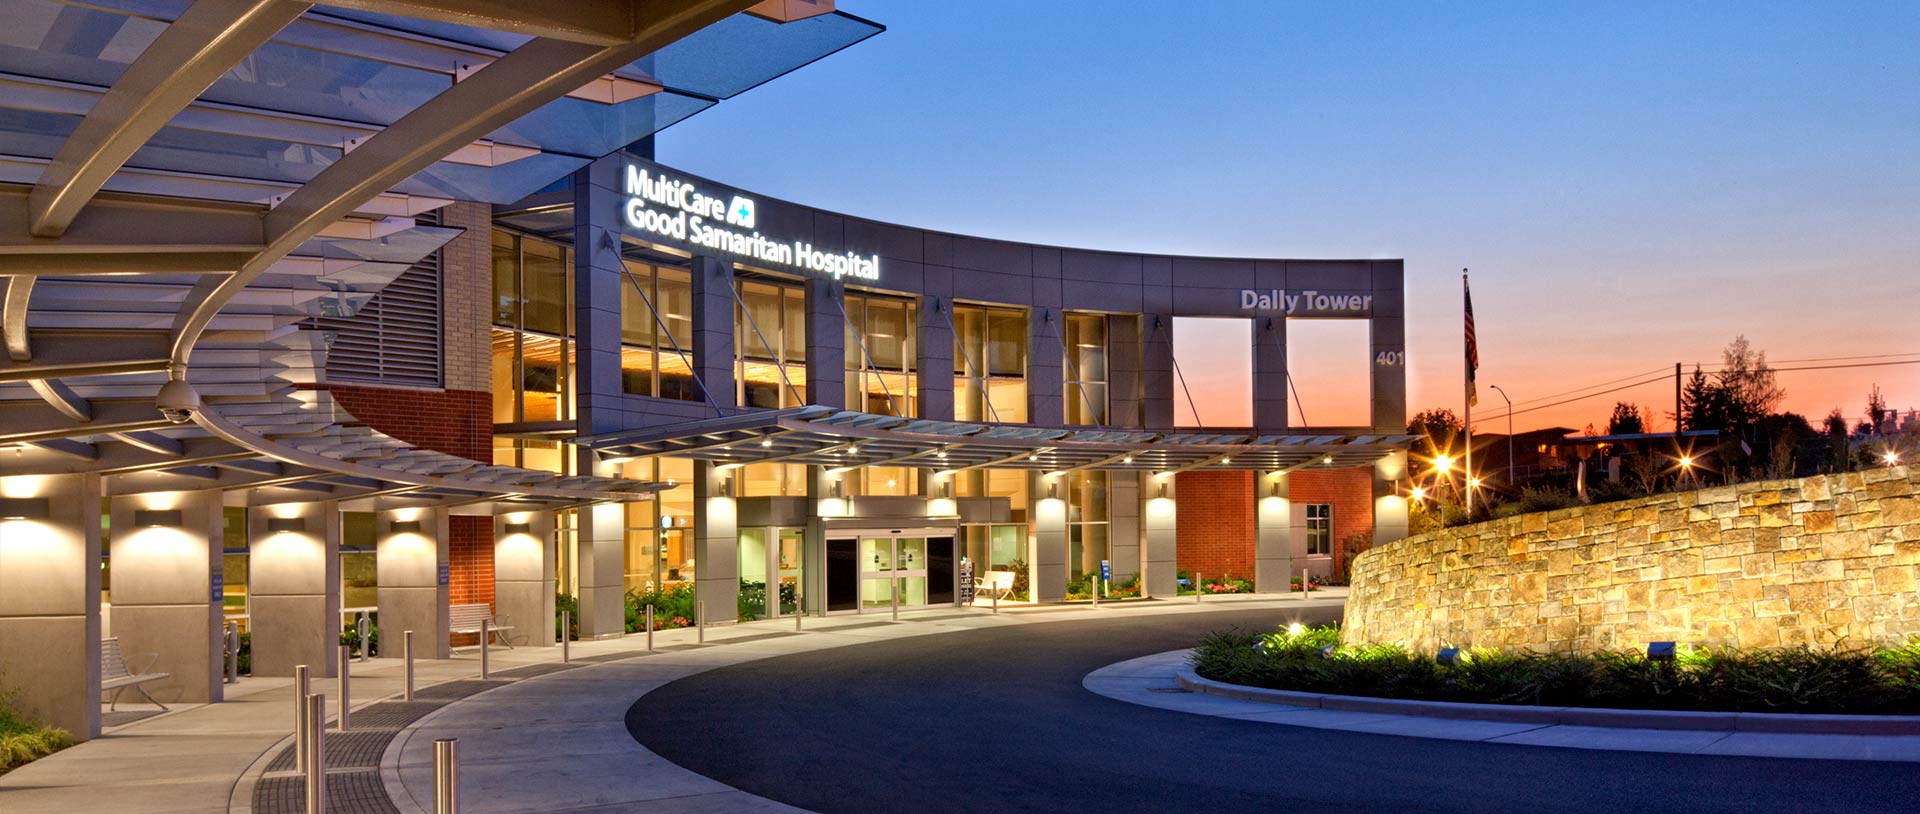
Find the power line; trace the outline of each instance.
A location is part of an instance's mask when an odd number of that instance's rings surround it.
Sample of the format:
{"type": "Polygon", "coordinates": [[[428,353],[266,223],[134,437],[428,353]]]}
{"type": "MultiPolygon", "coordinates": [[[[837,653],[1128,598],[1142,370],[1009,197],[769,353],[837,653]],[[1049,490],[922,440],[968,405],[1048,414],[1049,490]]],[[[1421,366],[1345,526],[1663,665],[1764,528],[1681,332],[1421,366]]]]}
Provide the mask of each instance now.
{"type": "MultiPolygon", "coordinates": [[[[1906,357],[1920,356],[1920,352],[1897,353],[1831,357],[1820,357],[1800,359],[1769,360],[1769,364],[1789,364],[1815,362],[1850,361],[1868,359],[1900,359],[1906,357]]],[[[1723,368],[1727,367],[1726,363],[1699,363],[1694,364],[1704,368],[1723,368]]],[[[1772,368],[1778,370],[1783,368],[1772,368]]]]}
{"type": "Polygon", "coordinates": [[[1584,391],[1655,374],[1666,372],[1666,366],[1651,370],[1568,390],[1561,392],[1516,402],[1516,406],[1523,406],[1546,400],[1570,395],[1584,391]]]}
{"type": "Polygon", "coordinates": [[[1648,384],[1668,382],[1671,378],[1667,375],[1661,375],[1606,390],[1574,397],[1551,403],[1520,409],[1487,417],[1488,421],[1504,418],[1510,415],[1518,415],[1572,403],[1596,397],[1619,392],[1648,384]]]}
{"type": "MultiPolygon", "coordinates": [[[[1486,420],[1490,421],[1504,418],[1510,415],[1518,415],[1581,401],[1595,397],[1619,392],[1648,384],[1670,381],[1670,376],[1664,374],[1613,388],[1577,396],[1549,403],[1489,416],[1486,420]]],[[[1826,365],[1811,365],[1798,367],[1772,368],[1775,372],[1786,372],[1909,365],[1920,364],[1920,359],[1897,360],[1826,365]]],[[[1855,358],[1875,358],[1873,355],[1855,358]]],[[[1570,392],[1579,392],[1582,388],[1570,392]]]]}

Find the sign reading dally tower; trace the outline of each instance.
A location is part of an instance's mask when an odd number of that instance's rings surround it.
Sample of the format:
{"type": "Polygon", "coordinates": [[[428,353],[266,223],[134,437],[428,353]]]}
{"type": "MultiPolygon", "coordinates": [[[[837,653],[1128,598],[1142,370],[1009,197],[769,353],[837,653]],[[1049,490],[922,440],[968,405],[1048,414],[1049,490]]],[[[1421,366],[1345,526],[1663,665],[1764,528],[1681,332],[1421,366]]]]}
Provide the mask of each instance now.
{"type": "Polygon", "coordinates": [[[1372,293],[1349,291],[1325,291],[1307,290],[1292,292],[1280,289],[1261,290],[1243,289],[1240,293],[1239,310],[1264,312],[1281,311],[1287,316],[1308,317],[1363,317],[1372,315],[1372,293]]]}
{"type": "Polygon", "coordinates": [[[747,195],[703,192],[697,183],[630,163],[625,166],[623,192],[627,197],[623,207],[624,222],[633,230],[697,248],[710,249],[743,258],[750,262],[788,267],[839,278],[879,280],[879,256],[817,251],[809,241],[767,236],[758,231],[755,200],[747,195]]]}

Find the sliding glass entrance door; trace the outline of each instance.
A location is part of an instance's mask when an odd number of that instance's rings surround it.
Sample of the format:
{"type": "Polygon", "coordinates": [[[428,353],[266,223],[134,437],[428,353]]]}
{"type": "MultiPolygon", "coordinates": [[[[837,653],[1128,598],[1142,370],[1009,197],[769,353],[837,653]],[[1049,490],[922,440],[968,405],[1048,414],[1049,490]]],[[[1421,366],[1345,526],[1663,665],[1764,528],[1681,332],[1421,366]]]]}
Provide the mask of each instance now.
{"type": "Polygon", "coordinates": [[[954,545],[952,536],[927,537],[915,536],[863,535],[850,539],[829,539],[828,544],[828,611],[886,611],[895,608],[918,608],[954,602],[954,545]]]}

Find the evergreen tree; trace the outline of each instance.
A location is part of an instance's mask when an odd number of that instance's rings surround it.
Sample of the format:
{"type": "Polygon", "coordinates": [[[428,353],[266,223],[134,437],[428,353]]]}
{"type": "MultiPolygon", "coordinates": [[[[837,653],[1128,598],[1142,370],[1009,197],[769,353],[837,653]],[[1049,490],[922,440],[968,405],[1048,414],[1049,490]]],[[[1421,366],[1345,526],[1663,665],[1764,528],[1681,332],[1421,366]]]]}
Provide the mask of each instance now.
{"type": "Polygon", "coordinates": [[[1616,403],[1608,423],[1606,433],[1612,435],[1641,434],[1647,432],[1646,410],[1632,403],[1622,401],[1616,403]]]}

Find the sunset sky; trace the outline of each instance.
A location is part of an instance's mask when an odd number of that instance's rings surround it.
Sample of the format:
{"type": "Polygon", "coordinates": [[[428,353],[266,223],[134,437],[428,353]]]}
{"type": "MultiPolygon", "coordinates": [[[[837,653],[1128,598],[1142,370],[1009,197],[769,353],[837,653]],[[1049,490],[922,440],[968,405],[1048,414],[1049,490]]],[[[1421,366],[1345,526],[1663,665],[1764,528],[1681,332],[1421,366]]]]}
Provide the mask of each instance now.
{"type": "MultiPolygon", "coordinates": [[[[1728,339],[1744,333],[1780,367],[1920,361],[1920,47],[1920,3],[1166,3],[842,0],[841,9],[887,24],[888,32],[666,131],[658,145],[663,162],[769,194],[880,219],[983,236],[1096,248],[1229,256],[1405,258],[1409,291],[1409,409],[1461,406],[1460,268],[1472,267],[1484,387],[1475,422],[1485,432],[1506,430],[1497,383],[1524,409],[1557,402],[1562,392],[1717,359],[1728,339]]],[[[1817,420],[1835,406],[1857,417],[1876,382],[1896,409],[1920,408],[1920,364],[1782,372],[1787,407],[1817,420]]],[[[1336,335],[1337,360],[1302,336],[1293,347],[1305,416],[1316,425],[1359,408],[1366,362],[1336,335]]],[[[1673,385],[1668,381],[1515,415],[1515,427],[1603,425],[1615,398],[1648,404],[1668,429],[1673,385]]],[[[1233,399],[1198,399],[1205,424],[1246,424],[1233,399]]],[[[1193,367],[1188,384],[1244,377],[1244,371],[1193,367]]]]}

